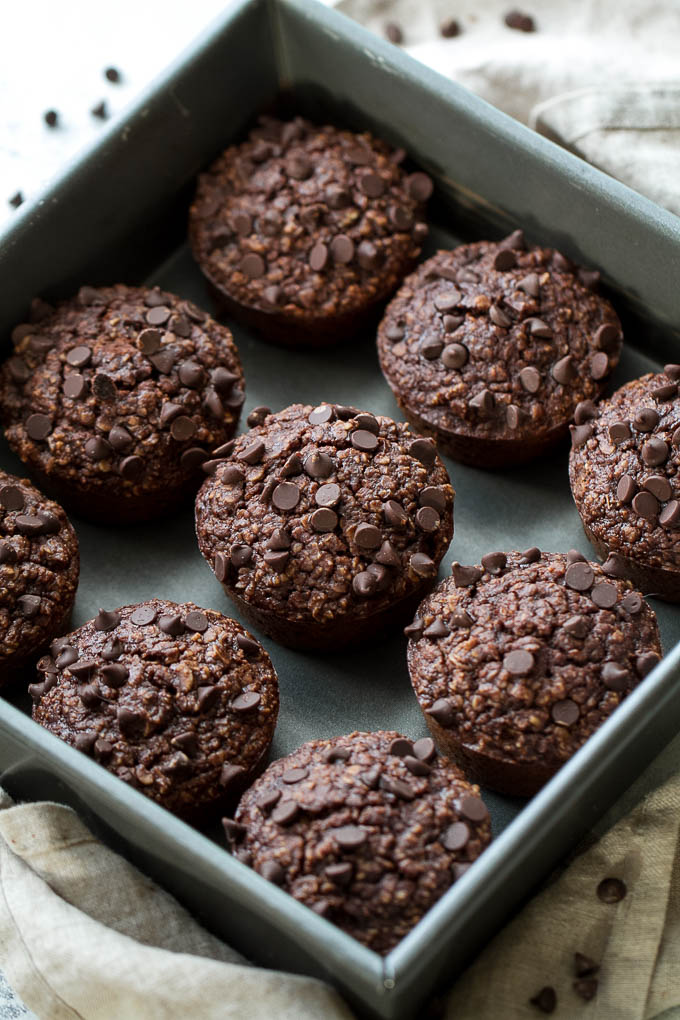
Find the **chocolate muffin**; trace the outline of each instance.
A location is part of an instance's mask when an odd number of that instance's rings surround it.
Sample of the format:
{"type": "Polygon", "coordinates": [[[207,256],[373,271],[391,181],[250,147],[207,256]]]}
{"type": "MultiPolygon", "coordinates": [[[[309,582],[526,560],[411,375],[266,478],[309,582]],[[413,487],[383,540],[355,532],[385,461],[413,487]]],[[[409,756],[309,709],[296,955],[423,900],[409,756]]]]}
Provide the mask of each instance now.
{"type": "Polygon", "coordinates": [[[196,528],[200,549],[229,596],[254,626],[290,647],[330,649],[374,639],[385,628],[409,617],[432,583],[452,537],[454,492],[432,442],[411,436],[409,426],[351,408],[323,403],[315,408],[297,404],[267,417],[206,466],[214,472],[199,491],[196,504],[196,528]]]}
{"type": "Polygon", "coordinates": [[[680,400],[678,393],[680,365],[667,365],[662,373],[650,374],[629,382],[596,407],[588,404],[577,408],[576,425],[572,427],[572,448],[570,458],[570,477],[573,496],[587,536],[605,561],[603,570],[612,576],[629,578],[641,591],[675,602],[680,601],[680,400]]]}
{"type": "Polygon", "coordinates": [[[18,325],[12,333],[15,350],[0,371],[0,415],[10,446],[39,480],[41,485],[83,517],[110,523],[137,521],[171,512],[197,489],[207,451],[231,438],[236,429],[243,399],[243,375],[231,333],[190,302],[159,290],[119,285],[98,289],[82,287],[77,297],[52,308],[39,306],[40,321],[18,325]]]}
{"type": "Polygon", "coordinates": [[[34,701],[33,719],[169,810],[190,820],[199,820],[219,806],[224,809],[255,775],[271,744],[279,707],[278,680],[267,652],[235,621],[191,603],[178,604],[156,598],[112,611],[100,610],[96,618],[65,637],[52,642],[51,655],[39,662],[39,681],[29,688],[34,701]]]}
{"type": "Polygon", "coordinates": [[[491,841],[489,815],[476,786],[471,785],[451,761],[438,757],[430,737],[413,742],[394,732],[359,733],[309,742],[284,759],[274,762],[241,799],[235,821],[224,819],[227,840],[238,858],[377,953],[388,953],[413,927],[424,914],[469,867],[491,841]]]}
{"type": "Polygon", "coordinates": [[[660,659],[661,647],[655,615],[628,581],[611,577],[576,551],[564,554],[541,553],[536,547],[523,553],[490,553],[477,567],[453,563],[453,577],[442,582],[422,604],[409,628],[408,665],[413,687],[429,727],[442,753],[449,754],[477,782],[508,795],[531,796],[571,757],[660,659]]]}
{"type": "Polygon", "coordinates": [[[289,123],[263,117],[246,142],[228,148],[200,178],[190,213],[189,230],[194,257],[229,311],[280,344],[317,346],[348,338],[368,320],[414,264],[428,230],[423,221],[425,202],[432,192],[432,180],[422,172],[408,174],[399,166],[405,155],[366,133],[357,134],[330,126],[316,126],[299,117],[289,123]]]}
{"type": "Polygon", "coordinates": [[[610,303],[593,291],[599,274],[577,269],[556,250],[527,246],[520,230],[499,243],[479,242],[436,253],[409,276],[387,309],[378,332],[378,349],[382,371],[406,417],[419,431],[435,438],[441,451],[460,461],[483,467],[501,467],[526,462],[542,454],[564,439],[578,402],[600,397],[608,375],[618,362],[622,339],[619,320],[610,303]]]}
{"type": "Polygon", "coordinates": [[[14,678],[32,659],[36,658],[49,641],[68,627],[79,578],[79,550],[77,536],[61,507],[45,497],[25,479],[21,479],[0,470],[0,686],[14,678]]]}

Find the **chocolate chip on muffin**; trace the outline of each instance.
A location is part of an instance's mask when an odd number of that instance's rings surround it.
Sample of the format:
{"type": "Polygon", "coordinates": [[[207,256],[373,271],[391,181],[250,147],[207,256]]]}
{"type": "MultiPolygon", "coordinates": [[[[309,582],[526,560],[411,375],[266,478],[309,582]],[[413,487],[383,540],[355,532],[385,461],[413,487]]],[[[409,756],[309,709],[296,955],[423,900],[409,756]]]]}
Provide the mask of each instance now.
{"type": "Polygon", "coordinates": [[[82,287],[77,297],[41,313],[40,321],[17,325],[12,333],[15,351],[0,371],[0,414],[9,444],[45,488],[84,517],[114,523],[148,519],[171,511],[197,488],[207,451],[229,439],[235,431],[244,397],[243,376],[231,333],[191,303],[161,290],[118,286],[105,288],[82,287]]]}
{"type": "Polygon", "coordinates": [[[285,758],[273,763],[242,798],[234,821],[225,818],[226,837],[236,857],[376,952],[388,953],[413,927],[424,914],[473,863],[491,839],[489,815],[476,786],[471,785],[451,761],[437,756],[432,739],[426,738],[414,742],[394,732],[359,733],[309,742],[285,758]]]}
{"type": "Polygon", "coordinates": [[[478,242],[435,254],[408,277],[389,305],[378,332],[378,349],[383,372],[404,414],[418,430],[435,438],[440,449],[455,459],[480,466],[496,467],[525,462],[544,453],[565,437],[577,403],[601,396],[607,376],[618,362],[621,345],[621,325],[610,303],[592,291],[595,274],[579,270],[553,249],[527,246],[520,230],[498,243],[478,242]]]}
{"type": "Polygon", "coordinates": [[[680,525],[680,428],[679,365],[668,364],[662,373],[649,374],[627,383],[596,407],[578,408],[572,435],[570,474],[572,492],[587,536],[605,561],[604,571],[614,576],[629,578],[640,590],[674,602],[680,601],[680,547],[677,542],[680,525]]]}
{"type": "Polygon", "coordinates": [[[193,253],[203,272],[234,315],[258,327],[266,337],[281,343],[318,346],[343,339],[359,329],[397,286],[414,264],[428,230],[423,221],[424,205],[432,190],[431,178],[419,171],[408,175],[399,164],[404,157],[367,133],[357,134],[330,126],[316,126],[301,118],[286,122],[263,117],[246,142],[228,148],[199,180],[189,225],[193,253]]]}
{"type": "Polygon", "coordinates": [[[0,686],[16,677],[17,673],[39,654],[48,643],[68,626],[79,578],[79,552],[77,536],[61,507],[44,496],[25,479],[21,479],[0,470],[0,686]]]}
{"type": "Polygon", "coordinates": [[[96,617],[72,633],[51,643],[51,655],[39,663],[39,681],[29,688],[34,701],[33,716],[43,726],[158,803],[181,816],[196,820],[231,802],[258,771],[273,737],[279,703],[277,676],[267,653],[238,623],[213,610],[153,598],[147,602],[111,610],[101,609],[96,617]]]}
{"type": "Polygon", "coordinates": [[[200,549],[229,596],[251,623],[282,643],[295,647],[329,649],[372,639],[383,629],[407,619],[434,580],[453,533],[453,488],[431,441],[413,436],[408,426],[349,407],[321,403],[318,407],[295,405],[270,416],[209,463],[212,473],[199,492],[196,504],[196,527],[200,549]]]}
{"type": "Polygon", "coordinates": [[[442,582],[420,607],[409,629],[408,664],[414,690],[437,745],[479,783],[512,796],[531,796],[567,761],[659,661],[661,648],[655,614],[628,582],[608,575],[598,564],[587,562],[580,553],[541,553],[535,547],[523,553],[491,553],[474,567],[453,563],[453,577],[442,582]]]}

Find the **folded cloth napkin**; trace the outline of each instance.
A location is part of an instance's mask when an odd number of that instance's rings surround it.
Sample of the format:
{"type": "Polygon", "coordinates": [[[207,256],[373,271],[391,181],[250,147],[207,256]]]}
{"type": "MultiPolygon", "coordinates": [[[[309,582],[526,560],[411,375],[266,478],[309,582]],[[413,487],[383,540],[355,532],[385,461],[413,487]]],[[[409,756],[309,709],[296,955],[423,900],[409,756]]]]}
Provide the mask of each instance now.
{"type": "Polygon", "coordinates": [[[680,215],[680,62],[677,55],[680,32],[680,4],[673,0],[580,0],[575,4],[557,0],[518,0],[519,10],[533,19],[535,31],[515,31],[505,24],[505,15],[516,5],[507,0],[384,0],[339,0],[335,7],[382,35],[390,22],[401,30],[404,48],[416,58],[471,89],[497,107],[529,125],[674,212],[680,215]],[[461,33],[444,39],[439,26],[454,17],[461,33]]]}
{"type": "MultiPolygon", "coordinates": [[[[147,1020],[185,1020],[189,1017],[253,1020],[348,1020],[352,1015],[334,991],[315,980],[253,968],[233,950],[201,928],[175,900],[93,836],[71,809],[50,802],[15,805],[0,789],[0,961],[10,983],[40,1020],[107,1020],[143,1017],[147,1020]]],[[[603,1020],[646,1020],[680,1005],[680,785],[678,737],[604,819],[588,843],[494,939],[439,1004],[446,1020],[521,1020],[540,1008],[528,1002],[542,992],[544,1007],[556,996],[556,1017],[573,1018],[585,1010],[584,992],[595,992],[585,1015],[603,1020]],[[574,953],[589,957],[600,969],[575,991],[574,953]],[[607,903],[597,896],[598,885],[608,878],[608,889],[623,898],[607,903]]]]}

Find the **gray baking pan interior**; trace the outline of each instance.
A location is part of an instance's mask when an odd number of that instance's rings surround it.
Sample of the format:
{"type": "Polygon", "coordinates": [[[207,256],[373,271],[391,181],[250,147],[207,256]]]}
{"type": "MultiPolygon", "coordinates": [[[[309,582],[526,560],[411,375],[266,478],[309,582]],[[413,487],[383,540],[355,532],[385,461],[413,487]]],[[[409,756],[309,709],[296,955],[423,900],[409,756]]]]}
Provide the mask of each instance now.
{"type": "MultiPolygon", "coordinates": [[[[183,241],[192,178],[260,112],[281,101],[309,114],[375,130],[408,150],[439,182],[429,251],[523,225],[531,240],[552,244],[586,264],[600,266],[625,319],[627,344],[615,385],[666,360],[680,360],[678,340],[670,326],[680,323],[680,300],[672,271],[680,258],[680,221],[550,144],[319,4],[284,1],[234,4],[122,118],[105,129],[101,142],[68,169],[39,201],[25,207],[0,242],[0,268],[4,285],[0,327],[4,338],[35,294],[58,298],[87,283],[152,281],[216,311],[183,241]]],[[[488,794],[496,841],[471,870],[384,961],[225,854],[218,829],[204,834],[189,828],[29,721],[24,695],[0,703],[0,781],[18,798],[52,797],[77,807],[99,834],[178,896],[203,922],[258,963],[313,974],[335,983],[361,1013],[388,1018],[415,1016],[419,1002],[441,982],[449,980],[680,728],[680,702],[674,693],[680,659],[679,610],[656,603],[667,658],[550,784],[528,804],[488,794]]],[[[281,680],[282,707],[272,755],[286,754],[305,740],[360,729],[393,728],[417,738],[426,731],[408,680],[402,635],[361,650],[330,656],[292,652],[265,640],[281,680]]],[[[513,472],[488,473],[447,462],[456,493],[454,542],[441,568],[446,575],[452,559],[475,563],[487,550],[538,547],[590,552],[569,494],[566,449],[550,459],[513,472]]],[[[75,520],[82,549],[82,574],[73,623],[81,624],[98,610],[159,595],[236,614],[197,551],[190,508],[162,522],[114,531],[75,520]]],[[[380,373],[373,339],[369,334],[318,354],[277,350],[238,326],[233,327],[247,373],[247,410],[262,403],[276,410],[294,401],[349,403],[399,418],[399,412],[380,373]]],[[[21,467],[2,442],[0,466],[21,473],[21,467]]]]}

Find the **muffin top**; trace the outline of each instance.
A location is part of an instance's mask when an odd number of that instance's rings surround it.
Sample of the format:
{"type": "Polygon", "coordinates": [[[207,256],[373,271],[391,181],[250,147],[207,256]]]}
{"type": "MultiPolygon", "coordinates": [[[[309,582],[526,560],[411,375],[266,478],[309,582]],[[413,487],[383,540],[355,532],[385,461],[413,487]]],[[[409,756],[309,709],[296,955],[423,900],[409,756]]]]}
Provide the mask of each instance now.
{"type": "Polygon", "coordinates": [[[495,552],[484,557],[480,566],[453,565],[453,576],[441,583],[422,605],[409,628],[408,664],[413,686],[423,710],[444,728],[450,728],[465,747],[511,761],[559,766],[577,750],[660,659],[661,648],[655,614],[629,582],[609,576],[598,564],[587,562],[580,553],[542,553],[534,547],[523,554],[495,552]]]}
{"type": "Polygon", "coordinates": [[[38,650],[50,632],[64,623],[74,599],[79,577],[79,553],[77,536],[63,510],[58,504],[48,499],[25,479],[21,479],[0,470],[0,684],[3,678],[3,668],[11,660],[18,660],[38,650]]]}
{"type": "Polygon", "coordinates": [[[438,756],[430,737],[413,742],[395,732],[373,732],[309,742],[284,759],[274,762],[241,799],[235,821],[225,820],[227,836],[238,858],[378,953],[389,951],[481,853],[491,838],[489,815],[476,787],[468,783],[453,762],[438,756]]]}
{"type": "Polygon", "coordinates": [[[316,126],[301,118],[286,122],[263,117],[246,142],[228,148],[199,179],[196,196],[190,211],[190,237],[195,257],[212,282],[239,303],[267,312],[280,312],[293,319],[339,316],[390,294],[418,254],[428,229],[422,221],[424,205],[432,190],[431,180],[423,173],[406,174],[399,164],[405,155],[366,133],[357,134],[330,126],[316,126]]]}
{"type": "Polygon", "coordinates": [[[530,437],[568,423],[579,400],[596,398],[602,391],[605,378],[618,362],[621,345],[620,323],[610,303],[592,291],[598,274],[580,271],[553,249],[527,246],[520,230],[499,243],[479,242],[436,253],[408,277],[388,307],[377,337],[382,370],[403,404],[437,430],[489,439],[530,437]]]}
{"type": "Polygon", "coordinates": [[[229,456],[210,465],[215,470],[199,491],[196,504],[197,533],[201,550],[220,580],[248,602],[287,618],[322,623],[339,616],[374,613],[415,590],[426,578],[433,578],[452,537],[454,493],[445,468],[430,441],[413,437],[408,426],[352,408],[324,403],[315,408],[297,404],[272,415],[229,445],[229,456]]]}
{"type": "Polygon", "coordinates": [[[146,602],[109,611],[101,609],[96,617],[72,633],[51,643],[51,655],[39,661],[39,681],[29,689],[34,701],[33,717],[42,725],[166,807],[181,814],[223,795],[230,786],[253,770],[271,743],[279,705],[277,676],[267,653],[238,623],[213,610],[153,598],[146,602]]]}
{"type": "Polygon", "coordinates": [[[611,563],[615,567],[617,550],[648,565],[680,569],[680,543],[678,539],[680,524],[680,398],[678,394],[680,365],[667,365],[663,373],[649,374],[627,383],[606,400],[593,407],[578,408],[577,425],[572,428],[572,449],[570,457],[570,473],[573,491],[581,514],[598,539],[606,544],[612,552],[611,563]]]}
{"type": "Polygon", "coordinates": [[[42,306],[38,322],[20,324],[13,330],[14,354],[4,364],[0,378],[0,411],[10,445],[28,466],[83,491],[107,491],[122,499],[179,486],[191,479],[211,449],[234,434],[243,400],[243,374],[230,331],[211,319],[195,305],[161,290],[118,285],[99,289],[83,287],[77,296],[52,308],[42,306]]]}

